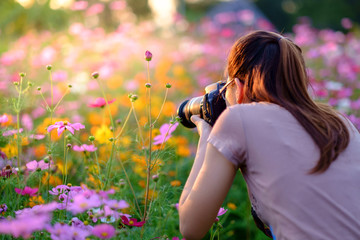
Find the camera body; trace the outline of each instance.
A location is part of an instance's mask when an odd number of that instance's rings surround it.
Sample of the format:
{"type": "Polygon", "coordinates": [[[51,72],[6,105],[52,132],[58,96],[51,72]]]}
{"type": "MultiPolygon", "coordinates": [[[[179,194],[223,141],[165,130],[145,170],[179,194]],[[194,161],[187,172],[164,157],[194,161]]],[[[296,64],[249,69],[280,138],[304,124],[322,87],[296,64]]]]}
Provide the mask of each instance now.
{"type": "Polygon", "coordinates": [[[226,108],[226,104],[225,99],[224,100],[220,94],[221,88],[226,84],[222,82],[218,82],[206,86],[205,91],[205,95],[186,100],[179,105],[177,112],[178,116],[180,119],[180,123],[184,126],[188,128],[192,128],[196,127],[194,123],[189,119],[193,115],[198,115],[208,123],[212,126],[214,125],[217,119],[220,115],[226,108]]]}

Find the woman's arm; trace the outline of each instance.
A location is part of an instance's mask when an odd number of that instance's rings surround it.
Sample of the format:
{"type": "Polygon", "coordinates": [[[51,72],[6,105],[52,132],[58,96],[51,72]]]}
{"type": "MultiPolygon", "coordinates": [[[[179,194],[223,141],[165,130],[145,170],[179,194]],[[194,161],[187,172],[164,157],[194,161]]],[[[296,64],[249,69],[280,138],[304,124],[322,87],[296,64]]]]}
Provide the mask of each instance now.
{"type": "Polygon", "coordinates": [[[231,186],[237,170],[233,164],[228,160],[214,147],[206,142],[207,138],[211,131],[211,127],[204,121],[197,117],[193,117],[192,120],[197,125],[200,136],[197,152],[193,166],[182,193],[179,204],[180,230],[182,234],[187,240],[196,239],[201,239],[208,231],[214,222],[218,212],[231,186]]]}

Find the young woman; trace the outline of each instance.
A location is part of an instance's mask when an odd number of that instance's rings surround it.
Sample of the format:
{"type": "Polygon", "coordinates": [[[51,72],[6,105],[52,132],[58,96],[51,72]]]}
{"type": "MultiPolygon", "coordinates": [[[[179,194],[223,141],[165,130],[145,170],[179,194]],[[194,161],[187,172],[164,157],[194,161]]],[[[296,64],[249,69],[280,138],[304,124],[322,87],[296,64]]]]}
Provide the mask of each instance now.
{"type": "Polygon", "coordinates": [[[360,239],[360,135],[357,129],[344,117],[326,105],[315,103],[308,94],[309,82],[300,48],[290,40],[275,33],[264,31],[257,31],[240,38],[233,46],[229,54],[227,67],[228,77],[227,83],[222,90],[228,107],[220,116],[213,128],[197,116],[192,116],[191,120],[196,124],[200,136],[195,160],[179,201],[180,231],[187,240],[200,239],[208,232],[233,182],[236,173],[239,168],[247,184],[249,197],[254,211],[259,219],[272,229],[277,240],[287,239],[298,240],[360,239]]]}

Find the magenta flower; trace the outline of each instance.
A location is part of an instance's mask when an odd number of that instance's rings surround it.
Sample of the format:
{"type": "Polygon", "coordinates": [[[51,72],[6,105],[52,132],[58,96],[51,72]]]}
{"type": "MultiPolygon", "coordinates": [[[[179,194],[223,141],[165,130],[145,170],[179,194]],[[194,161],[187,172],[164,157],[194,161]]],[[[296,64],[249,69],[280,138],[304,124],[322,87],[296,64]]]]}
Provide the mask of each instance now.
{"type": "Polygon", "coordinates": [[[112,225],[106,224],[99,224],[101,225],[97,225],[93,228],[92,233],[95,236],[102,239],[107,239],[112,238],[115,234],[115,229],[112,225]]]}
{"type": "Polygon", "coordinates": [[[122,219],[122,223],[125,225],[129,226],[142,227],[145,223],[145,221],[142,221],[138,222],[137,219],[133,218],[129,218],[126,216],[122,216],[121,219],[122,219]]]}
{"type": "Polygon", "coordinates": [[[177,127],[179,123],[177,122],[174,124],[167,124],[167,123],[162,125],[159,130],[160,130],[160,135],[155,136],[153,140],[154,140],[153,144],[156,145],[157,145],[161,144],[165,142],[171,137],[171,133],[174,132],[177,127]]]}
{"type": "Polygon", "coordinates": [[[48,192],[52,195],[55,195],[56,196],[61,194],[65,192],[66,191],[70,191],[70,187],[69,187],[66,185],[59,185],[57,186],[48,192]]]}
{"type": "Polygon", "coordinates": [[[83,152],[93,152],[97,150],[97,148],[95,146],[91,145],[84,144],[80,146],[74,145],[73,148],[74,151],[83,152]]]}
{"type": "Polygon", "coordinates": [[[4,115],[0,116],[0,123],[5,123],[9,120],[7,115],[6,114],[2,114],[4,115]]]}
{"type": "MultiPolygon", "coordinates": [[[[106,100],[104,98],[98,97],[100,98],[96,98],[94,102],[89,104],[88,106],[93,108],[100,107],[104,107],[106,104],[106,100]]],[[[113,99],[109,101],[108,100],[108,104],[114,103],[113,102],[117,99],[113,99]]]]}
{"type": "Polygon", "coordinates": [[[228,210],[221,207],[219,210],[219,211],[215,220],[216,222],[220,220],[219,219],[218,217],[226,213],[228,210]]]}
{"type": "Polygon", "coordinates": [[[147,61],[151,61],[152,57],[152,53],[151,52],[147,50],[145,53],[145,60],[147,61]]]}
{"type": "Polygon", "coordinates": [[[58,121],[60,122],[55,122],[55,124],[49,126],[47,129],[48,132],[51,132],[52,130],[57,128],[58,135],[59,137],[64,130],[69,130],[73,135],[74,133],[74,131],[77,130],[84,129],[85,127],[85,126],[79,123],[76,123],[72,124],[66,121],[58,121]]]}
{"type": "Polygon", "coordinates": [[[26,185],[24,189],[15,188],[15,192],[21,195],[29,195],[31,198],[31,196],[35,196],[38,190],[38,188],[31,188],[27,186],[26,185]]]}
{"type": "Polygon", "coordinates": [[[26,164],[27,169],[30,171],[34,171],[38,169],[42,170],[47,169],[50,167],[50,169],[53,165],[54,164],[53,161],[50,161],[47,163],[46,164],[44,160],[42,160],[38,162],[35,160],[31,161],[26,164]]]}

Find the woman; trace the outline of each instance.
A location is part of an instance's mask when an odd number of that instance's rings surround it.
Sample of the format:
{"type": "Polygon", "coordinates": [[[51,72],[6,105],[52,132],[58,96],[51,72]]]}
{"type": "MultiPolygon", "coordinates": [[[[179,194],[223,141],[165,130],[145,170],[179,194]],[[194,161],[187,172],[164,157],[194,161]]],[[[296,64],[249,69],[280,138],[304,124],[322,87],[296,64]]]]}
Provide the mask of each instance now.
{"type": "Polygon", "coordinates": [[[197,152],[193,166],[179,201],[180,231],[187,240],[200,239],[208,232],[233,182],[236,173],[239,167],[248,186],[248,192],[252,207],[259,219],[273,229],[272,233],[278,240],[285,239],[303,240],[316,239],[360,239],[360,135],[357,129],[344,117],[326,105],[315,103],[307,92],[309,82],[300,48],[291,41],[275,33],[263,31],[256,31],[241,38],[233,45],[228,58],[227,72],[229,77],[222,91],[228,107],[220,116],[213,128],[197,116],[192,116],[192,120],[197,126],[200,137],[197,152]]]}

